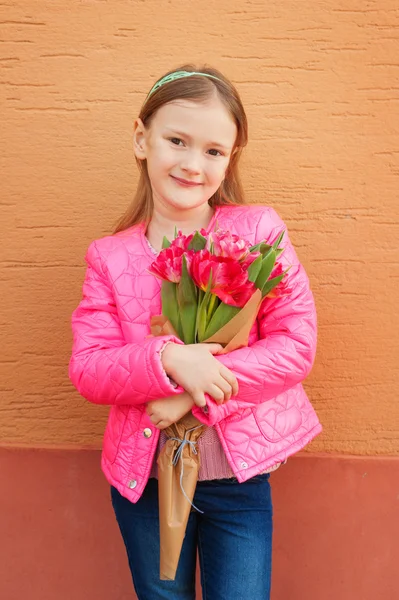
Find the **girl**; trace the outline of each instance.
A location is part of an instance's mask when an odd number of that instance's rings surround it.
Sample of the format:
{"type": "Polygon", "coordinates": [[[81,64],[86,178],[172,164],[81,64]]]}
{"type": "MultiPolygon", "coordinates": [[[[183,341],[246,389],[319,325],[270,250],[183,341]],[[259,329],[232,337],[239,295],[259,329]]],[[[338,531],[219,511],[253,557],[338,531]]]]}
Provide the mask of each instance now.
{"type": "Polygon", "coordinates": [[[196,553],[198,547],[203,600],[267,600],[270,596],[272,537],[272,506],[269,482],[270,472],[309,442],[322,428],[301,384],[312,368],[316,347],[316,311],[308,280],[286,233],[283,239],[282,267],[293,265],[286,276],[290,294],[265,299],[250,335],[249,346],[221,356],[219,344],[185,345],[174,336],[150,337],[150,317],[161,313],[160,282],[147,271],[161,248],[163,237],[173,238],[175,227],[186,235],[202,227],[209,232],[216,226],[245,238],[252,244],[264,239],[274,239],[285,226],[273,208],[245,204],[238,172],[239,157],[247,141],[247,120],[238,92],[217,69],[185,66],[162,77],[150,91],[134,124],[134,151],[141,174],[134,202],[120,221],[114,234],[92,242],[86,254],[87,270],[83,287],[83,298],[72,317],[74,341],[69,373],[74,386],[88,401],[111,406],[103,444],[102,468],[111,488],[112,503],[127,552],[135,589],[139,600],[187,600],[195,598],[196,553]],[[165,441],[164,429],[191,411],[206,428],[198,443],[201,465],[194,503],[203,513],[191,511],[175,581],[159,580],[159,536],[156,457],[165,441]]]}

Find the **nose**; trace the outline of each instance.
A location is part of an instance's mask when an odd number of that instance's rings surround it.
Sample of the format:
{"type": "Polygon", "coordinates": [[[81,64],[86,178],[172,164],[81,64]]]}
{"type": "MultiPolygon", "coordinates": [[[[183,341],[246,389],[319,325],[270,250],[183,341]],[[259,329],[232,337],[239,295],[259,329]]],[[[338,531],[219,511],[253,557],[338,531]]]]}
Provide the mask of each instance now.
{"type": "Polygon", "coordinates": [[[192,175],[201,173],[201,158],[200,153],[194,150],[190,150],[185,153],[180,166],[182,170],[192,175]]]}

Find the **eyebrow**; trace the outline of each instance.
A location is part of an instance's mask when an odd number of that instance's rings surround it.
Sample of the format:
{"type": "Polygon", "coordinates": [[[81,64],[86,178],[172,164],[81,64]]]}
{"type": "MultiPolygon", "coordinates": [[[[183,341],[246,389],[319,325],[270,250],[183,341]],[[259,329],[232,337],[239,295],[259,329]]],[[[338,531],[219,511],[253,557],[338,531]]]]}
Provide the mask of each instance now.
{"type": "MultiPolygon", "coordinates": [[[[182,132],[179,131],[173,128],[167,127],[166,129],[171,132],[179,136],[192,140],[192,137],[186,133],[182,132]]],[[[219,142],[215,142],[211,141],[213,142],[208,142],[207,145],[212,146],[216,146],[223,149],[227,151],[229,151],[231,148],[219,142]]]]}

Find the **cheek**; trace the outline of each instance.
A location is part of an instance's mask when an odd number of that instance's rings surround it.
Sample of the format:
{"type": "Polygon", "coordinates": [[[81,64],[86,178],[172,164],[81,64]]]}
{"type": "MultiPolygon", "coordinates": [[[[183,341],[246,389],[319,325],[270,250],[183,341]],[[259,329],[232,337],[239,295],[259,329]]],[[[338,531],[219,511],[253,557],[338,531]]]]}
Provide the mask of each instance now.
{"type": "Polygon", "coordinates": [[[227,170],[228,162],[223,161],[223,165],[220,161],[220,163],[211,165],[209,169],[208,170],[208,176],[210,181],[215,185],[219,185],[223,179],[224,179],[226,170],[227,170]]]}
{"type": "Polygon", "coordinates": [[[164,176],[171,168],[173,166],[173,162],[170,153],[166,152],[153,152],[147,159],[147,167],[150,178],[154,178],[159,179],[160,175],[164,176]]]}
{"type": "Polygon", "coordinates": [[[148,157],[148,161],[151,165],[157,169],[164,167],[167,167],[173,163],[174,159],[174,154],[173,150],[169,147],[169,143],[164,140],[158,140],[155,142],[153,142],[150,148],[148,157]]]}

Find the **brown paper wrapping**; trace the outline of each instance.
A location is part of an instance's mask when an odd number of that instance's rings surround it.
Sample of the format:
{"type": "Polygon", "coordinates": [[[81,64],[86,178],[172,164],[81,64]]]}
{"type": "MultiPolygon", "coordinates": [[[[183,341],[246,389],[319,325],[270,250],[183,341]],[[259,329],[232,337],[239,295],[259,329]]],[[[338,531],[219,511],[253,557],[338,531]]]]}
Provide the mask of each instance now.
{"type": "MultiPolygon", "coordinates": [[[[161,451],[157,460],[158,474],[160,538],[160,580],[174,580],[177,569],[187,524],[196,487],[200,465],[200,458],[199,453],[195,454],[190,444],[185,444],[180,458],[174,467],[173,462],[174,457],[180,445],[180,441],[168,439],[161,451]],[[183,467],[183,479],[182,483],[185,494],[181,491],[180,478],[183,467]]],[[[252,297],[237,315],[214,335],[204,342],[219,343],[224,346],[222,353],[226,353],[247,345],[250,331],[256,319],[262,299],[261,290],[256,290],[252,297]]],[[[187,431],[202,424],[189,412],[182,419],[165,429],[166,435],[170,438],[176,437],[180,440],[184,439],[187,431]]],[[[174,335],[178,337],[170,322],[163,315],[151,317],[151,334],[155,336],[164,335],[174,335]]],[[[198,429],[188,433],[186,439],[196,443],[207,427],[203,425],[198,429]]]]}
{"type": "Polygon", "coordinates": [[[204,342],[208,343],[219,343],[225,347],[221,353],[222,354],[229,352],[248,345],[248,340],[250,332],[255,322],[262,300],[262,293],[258,288],[245,305],[236,316],[232,318],[229,322],[204,342]]]}
{"type": "MultiPolygon", "coordinates": [[[[160,539],[160,580],[174,580],[177,569],[188,520],[191,509],[191,505],[181,490],[180,480],[182,467],[183,471],[182,487],[192,503],[195,492],[200,464],[199,455],[194,453],[191,446],[187,444],[183,448],[182,457],[174,467],[173,459],[180,444],[177,440],[168,439],[157,460],[158,469],[160,539]]],[[[185,417],[165,430],[168,436],[184,439],[186,431],[202,424],[189,412],[185,417]]],[[[202,427],[190,432],[186,438],[196,443],[206,427],[202,427]]]]}

